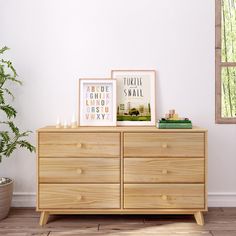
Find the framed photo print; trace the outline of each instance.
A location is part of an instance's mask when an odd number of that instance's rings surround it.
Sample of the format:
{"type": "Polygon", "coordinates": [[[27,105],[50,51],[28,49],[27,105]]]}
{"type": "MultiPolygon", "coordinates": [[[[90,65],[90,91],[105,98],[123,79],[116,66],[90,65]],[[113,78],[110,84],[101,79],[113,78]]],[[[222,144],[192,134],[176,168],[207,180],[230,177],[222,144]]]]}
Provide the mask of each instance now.
{"type": "Polygon", "coordinates": [[[111,79],[116,79],[117,83],[117,125],[124,126],[154,126],[156,122],[155,97],[155,86],[156,74],[155,70],[112,70],[111,75],[111,79]]]}
{"type": "Polygon", "coordinates": [[[79,122],[80,126],[116,126],[116,80],[100,79],[79,79],[79,122]]]}

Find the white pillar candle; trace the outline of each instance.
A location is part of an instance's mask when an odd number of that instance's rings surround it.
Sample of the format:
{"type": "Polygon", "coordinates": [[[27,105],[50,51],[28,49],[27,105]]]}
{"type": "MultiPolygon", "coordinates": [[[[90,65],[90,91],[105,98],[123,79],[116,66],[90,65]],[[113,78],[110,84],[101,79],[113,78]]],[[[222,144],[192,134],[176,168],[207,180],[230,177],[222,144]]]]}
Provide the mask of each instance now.
{"type": "Polygon", "coordinates": [[[56,128],[61,128],[61,126],[60,117],[57,117],[56,126],[56,128]]]}
{"type": "Polygon", "coordinates": [[[68,124],[66,120],[64,122],[63,128],[68,128],[68,124]]]}
{"type": "Polygon", "coordinates": [[[74,113],[72,117],[71,126],[72,128],[76,128],[77,127],[77,123],[75,114],[74,113]]]}

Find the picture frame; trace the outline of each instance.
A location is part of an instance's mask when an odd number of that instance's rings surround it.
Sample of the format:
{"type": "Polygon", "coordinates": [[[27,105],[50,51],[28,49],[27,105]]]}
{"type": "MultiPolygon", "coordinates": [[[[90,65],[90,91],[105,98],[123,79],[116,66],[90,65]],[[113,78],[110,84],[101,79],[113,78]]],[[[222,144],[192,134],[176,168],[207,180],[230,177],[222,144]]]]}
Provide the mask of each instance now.
{"type": "Polygon", "coordinates": [[[155,92],[156,86],[156,70],[111,70],[111,79],[116,79],[117,83],[117,126],[156,126],[156,96],[155,92]]]}
{"type": "Polygon", "coordinates": [[[116,126],[116,80],[112,79],[85,79],[81,78],[83,79],[79,79],[79,116],[78,114],[79,120],[79,126],[116,126]]]}

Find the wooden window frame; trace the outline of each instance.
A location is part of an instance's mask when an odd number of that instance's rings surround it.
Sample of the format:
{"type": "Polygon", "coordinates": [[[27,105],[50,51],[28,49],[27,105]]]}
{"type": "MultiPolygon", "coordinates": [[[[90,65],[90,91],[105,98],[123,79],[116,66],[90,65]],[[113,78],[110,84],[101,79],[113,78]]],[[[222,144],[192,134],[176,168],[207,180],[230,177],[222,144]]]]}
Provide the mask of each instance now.
{"type": "Polygon", "coordinates": [[[236,62],[222,62],[221,57],[221,39],[222,41],[221,34],[221,13],[222,15],[221,8],[221,1],[223,0],[215,0],[215,122],[219,124],[235,124],[236,122],[236,118],[223,118],[221,115],[221,108],[222,110],[221,103],[222,105],[221,100],[222,99],[221,92],[221,68],[226,67],[236,67],[236,62]]]}

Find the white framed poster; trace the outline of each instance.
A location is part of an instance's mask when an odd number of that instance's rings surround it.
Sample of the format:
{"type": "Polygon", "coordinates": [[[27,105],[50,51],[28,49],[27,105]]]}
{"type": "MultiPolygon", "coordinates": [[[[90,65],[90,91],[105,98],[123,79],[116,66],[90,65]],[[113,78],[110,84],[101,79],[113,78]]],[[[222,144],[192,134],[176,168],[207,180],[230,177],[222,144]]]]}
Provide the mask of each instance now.
{"type": "Polygon", "coordinates": [[[116,79],[117,83],[117,125],[124,126],[154,126],[156,123],[155,95],[155,86],[156,74],[155,70],[112,70],[111,75],[111,79],[116,79]]]}
{"type": "Polygon", "coordinates": [[[116,126],[116,80],[100,79],[79,79],[79,122],[80,126],[116,126]]]}

